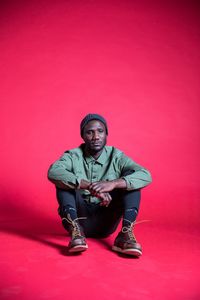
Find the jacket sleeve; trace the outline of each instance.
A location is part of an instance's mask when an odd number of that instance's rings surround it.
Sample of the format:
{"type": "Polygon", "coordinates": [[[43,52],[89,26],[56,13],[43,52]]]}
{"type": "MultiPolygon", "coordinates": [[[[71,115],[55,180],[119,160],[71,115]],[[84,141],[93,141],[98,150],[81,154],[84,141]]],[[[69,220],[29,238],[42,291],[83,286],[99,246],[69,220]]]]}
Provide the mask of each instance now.
{"type": "Polygon", "coordinates": [[[53,163],[50,167],[48,171],[48,179],[58,187],[60,188],[67,189],[75,189],[79,186],[80,182],[80,181],[74,173],[73,170],[72,156],[68,153],[64,153],[64,155],[58,160],[53,163]]]}
{"type": "Polygon", "coordinates": [[[121,178],[123,178],[126,182],[127,186],[127,190],[141,189],[142,188],[148,185],[152,182],[152,178],[150,173],[148,170],[136,163],[128,157],[127,156],[123,154],[120,160],[121,172],[121,178]]]}

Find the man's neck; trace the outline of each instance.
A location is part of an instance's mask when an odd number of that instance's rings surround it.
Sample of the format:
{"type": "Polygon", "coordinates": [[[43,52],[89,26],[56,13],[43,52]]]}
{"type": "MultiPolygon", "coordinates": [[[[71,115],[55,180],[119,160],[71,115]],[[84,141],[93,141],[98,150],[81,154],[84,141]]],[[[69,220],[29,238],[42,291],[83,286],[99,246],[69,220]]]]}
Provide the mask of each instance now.
{"type": "Polygon", "coordinates": [[[90,155],[91,156],[96,160],[99,158],[102,153],[104,148],[101,150],[97,152],[89,151],[89,149],[85,148],[85,151],[86,155],[90,155]]]}
{"type": "Polygon", "coordinates": [[[102,148],[102,150],[98,152],[93,154],[91,152],[90,154],[96,161],[100,156],[103,150],[102,148]]]}

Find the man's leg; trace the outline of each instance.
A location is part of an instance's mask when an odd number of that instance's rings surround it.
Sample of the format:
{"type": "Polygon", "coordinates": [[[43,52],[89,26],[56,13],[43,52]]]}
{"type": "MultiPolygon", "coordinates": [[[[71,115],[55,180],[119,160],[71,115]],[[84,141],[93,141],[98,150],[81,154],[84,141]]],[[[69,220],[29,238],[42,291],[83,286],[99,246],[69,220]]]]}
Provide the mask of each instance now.
{"type": "Polygon", "coordinates": [[[121,200],[123,204],[123,213],[122,228],[115,240],[114,244],[112,248],[115,251],[126,254],[135,256],[139,256],[142,255],[142,250],[141,245],[137,242],[133,232],[134,223],[135,223],[139,209],[141,194],[140,190],[134,190],[132,191],[122,191],[121,200]]]}
{"type": "Polygon", "coordinates": [[[135,222],[139,209],[140,204],[141,194],[140,190],[134,190],[132,191],[123,191],[122,194],[123,212],[123,217],[122,226],[125,227],[129,226],[131,222],[132,223],[135,222]]]}
{"type": "Polygon", "coordinates": [[[61,217],[64,228],[70,233],[72,238],[68,246],[69,252],[80,252],[85,250],[89,247],[88,246],[86,242],[83,230],[79,223],[79,220],[77,212],[77,205],[80,200],[79,196],[78,198],[77,196],[77,192],[74,190],[65,190],[57,188],[56,191],[57,198],[59,205],[59,214],[61,217]]]}
{"type": "Polygon", "coordinates": [[[108,207],[102,206],[98,206],[95,216],[95,220],[93,223],[94,229],[95,227],[94,236],[101,237],[106,237],[110,235],[115,232],[122,218],[123,218],[123,226],[128,226],[134,222],[136,218],[139,209],[140,197],[141,193],[140,190],[128,191],[120,190],[118,189],[111,192],[112,200],[108,207]]]}

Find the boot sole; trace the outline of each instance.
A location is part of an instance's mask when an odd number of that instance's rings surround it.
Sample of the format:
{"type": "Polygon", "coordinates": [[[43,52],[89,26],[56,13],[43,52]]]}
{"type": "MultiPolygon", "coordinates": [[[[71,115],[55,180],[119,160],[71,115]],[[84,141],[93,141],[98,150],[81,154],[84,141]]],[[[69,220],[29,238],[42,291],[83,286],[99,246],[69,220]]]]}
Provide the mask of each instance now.
{"type": "Polygon", "coordinates": [[[76,252],[82,252],[88,249],[88,245],[76,245],[78,246],[74,246],[74,247],[69,249],[68,251],[71,253],[76,252]]]}
{"type": "Polygon", "coordinates": [[[139,249],[122,249],[118,247],[114,246],[112,248],[113,251],[121,253],[126,255],[130,255],[134,256],[139,257],[143,254],[142,253],[139,249]]]}

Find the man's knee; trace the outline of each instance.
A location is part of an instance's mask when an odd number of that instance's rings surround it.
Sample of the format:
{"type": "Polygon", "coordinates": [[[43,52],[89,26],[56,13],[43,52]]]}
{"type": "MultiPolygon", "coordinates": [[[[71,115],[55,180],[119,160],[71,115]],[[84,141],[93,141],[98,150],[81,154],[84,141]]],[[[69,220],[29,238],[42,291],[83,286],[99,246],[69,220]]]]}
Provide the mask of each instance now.
{"type": "Polygon", "coordinates": [[[140,200],[141,198],[141,190],[139,189],[135,190],[122,190],[121,197],[124,198],[129,199],[140,200]]]}
{"type": "Polygon", "coordinates": [[[76,195],[75,190],[66,190],[58,188],[56,188],[56,194],[59,206],[58,211],[58,213],[62,219],[66,214],[66,212],[69,212],[69,209],[76,209],[75,198],[76,200],[76,195]]]}
{"type": "Polygon", "coordinates": [[[56,194],[58,201],[63,201],[68,198],[75,197],[75,190],[70,189],[64,190],[66,189],[61,189],[57,187],[56,188],[56,194]]]}
{"type": "Polygon", "coordinates": [[[138,212],[140,204],[141,196],[141,190],[139,189],[137,190],[128,190],[130,191],[124,190],[116,190],[115,193],[114,192],[112,196],[113,200],[112,203],[116,209],[120,209],[124,211],[124,209],[129,209],[134,208],[138,212]]]}
{"type": "Polygon", "coordinates": [[[120,202],[124,199],[131,199],[140,200],[141,198],[141,191],[140,189],[134,190],[127,190],[117,189],[112,192],[111,193],[112,199],[116,201],[116,202],[120,202]]]}

